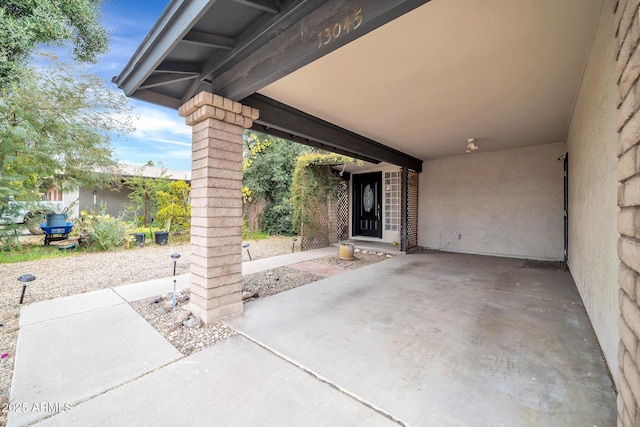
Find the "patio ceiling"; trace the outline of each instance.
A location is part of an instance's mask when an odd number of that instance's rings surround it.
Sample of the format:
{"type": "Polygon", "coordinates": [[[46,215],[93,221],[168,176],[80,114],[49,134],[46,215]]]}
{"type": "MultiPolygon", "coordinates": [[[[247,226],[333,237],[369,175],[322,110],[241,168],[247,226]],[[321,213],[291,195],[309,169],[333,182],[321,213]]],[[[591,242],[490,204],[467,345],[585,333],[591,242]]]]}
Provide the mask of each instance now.
{"type": "Polygon", "coordinates": [[[113,80],[130,96],[175,108],[200,90],[209,90],[262,109],[255,127],[305,143],[344,152],[374,162],[384,161],[421,170],[420,160],[464,154],[467,138],[476,138],[481,152],[564,141],[603,0],[490,0],[374,1],[362,2],[362,29],[347,34],[333,24],[349,19],[354,26],[360,2],[320,1],[195,0],[190,2],[172,1],[123,72],[113,80]],[[332,28],[338,38],[318,38],[325,28],[332,28]]]}

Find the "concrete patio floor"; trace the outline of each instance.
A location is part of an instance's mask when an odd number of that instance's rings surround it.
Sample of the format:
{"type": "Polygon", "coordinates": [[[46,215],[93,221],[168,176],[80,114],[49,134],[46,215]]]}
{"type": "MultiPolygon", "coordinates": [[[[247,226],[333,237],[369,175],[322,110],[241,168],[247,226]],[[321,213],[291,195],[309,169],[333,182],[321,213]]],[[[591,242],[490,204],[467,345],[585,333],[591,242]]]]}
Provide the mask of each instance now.
{"type": "Polygon", "coordinates": [[[103,290],[101,295],[85,294],[74,314],[69,301],[47,302],[52,316],[43,315],[33,304],[33,321],[27,311],[22,319],[11,399],[15,402],[71,403],[69,410],[39,421],[48,414],[10,414],[10,426],[37,422],[37,426],[102,425],[215,425],[227,426],[282,425],[392,425],[599,426],[616,425],[615,395],[587,317],[569,273],[521,267],[524,260],[445,253],[425,253],[394,257],[358,270],[351,271],[245,305],[245,315],[228,323],[242,334],[185,358],[130,308],[117,290],[103,290]]]}

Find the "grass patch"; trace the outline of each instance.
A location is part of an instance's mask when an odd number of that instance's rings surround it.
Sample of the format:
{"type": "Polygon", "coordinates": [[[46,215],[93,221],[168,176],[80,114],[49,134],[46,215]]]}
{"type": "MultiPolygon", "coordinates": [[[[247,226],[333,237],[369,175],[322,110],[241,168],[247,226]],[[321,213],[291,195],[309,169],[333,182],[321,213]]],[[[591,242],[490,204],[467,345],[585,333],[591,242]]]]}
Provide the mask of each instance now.
{"type": "Polygon", "coordinates": [[[267,239],[272,236],[268,234],[260,231],[251,231],[243,227],[242,234],[242,239],[245,240],[254,240],[254,241],[267,239]]]}
{"type": "Polygon", "coordinates": [[[29,261],[34,261],[46,259],[60,258],[64,257],[71,256],[77,251],[81,251],[84,252],[84,250],[78,247],[72,250],[60,250],[55,246],[43,246],[41,245],[37,246],[23,245],[22,250],[0,251],[0,264],[5,263],[15,263],[29,261]]]}

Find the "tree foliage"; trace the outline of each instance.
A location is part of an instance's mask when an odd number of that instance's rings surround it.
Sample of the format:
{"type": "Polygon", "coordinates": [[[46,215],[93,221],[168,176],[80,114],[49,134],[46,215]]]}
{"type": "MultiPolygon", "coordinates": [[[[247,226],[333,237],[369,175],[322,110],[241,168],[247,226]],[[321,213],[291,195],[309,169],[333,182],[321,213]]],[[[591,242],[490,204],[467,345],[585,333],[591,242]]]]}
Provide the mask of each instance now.
{"type": "Polygon", "coordinates": [[[77,61],[95,63],[99,55],[106,53],[108,46],[108,34],[99,22],[102,0],[4,0],[0,5],[0,88],[20,78],[32,54],[39,45],[62,46],[72,43],[73,58],[77,61]]]}
{"type": "Polygon", "coordinates": [[[141,166],[136,175],[129,178],[125,182],[125,186],[132,191],[127,195],[130,201],[127,207],[128,211],[133,212],[139,225],[147,225],[148,220],[156,217],[159,208],[158,199],[158,193],[163,191],[165,192],[169,191],[169,181],[166,176],[166,170],[163,168],[158,178],[150,178],[144,176],[144,169],[148,166],[153,166],[153,162],[149,162],[146,166],[141,166]]]}
{"type": "Polygon", "coordinates": [[[63,190],[73,189],[81,186],[103,186],[111,180],[111,173],[116,165],[110,140],[111,134],[124,134],[132,130],[130,105],[124,96],[107,88],[102,80],[90,74],[78,74],[68,65],[54,61],[50,67],[26,75],[18,82],[13,82],[4,90],[0,100],[0,200],[6,200],[9,195],[25,200],[34,195],[34,190],[54,184],[63,190]]]}
{"type": "Polygon", "coordinates": [[[189,203],[190,187],[185,181],[180,180],[170,182],[167,191],[159,191],[157,194],[159,209],[157,213],[157,219],[163,222],[166,226],[170,223],[172,228],[178,231],[184,231],[189,229],[191,216],[191,207],[189,203]]]}
{"type": "Polygon", "coordinates": [[[246,131],[244,136],[245,154],[243,169],[243,196],[246,202],[265,198],[266,206],[259,218],[260,229],[270,234],[288,234],[292,231],[291,181],[296,160],[299,154],[309,149],[290,141],[253,131],[246,131]]]}

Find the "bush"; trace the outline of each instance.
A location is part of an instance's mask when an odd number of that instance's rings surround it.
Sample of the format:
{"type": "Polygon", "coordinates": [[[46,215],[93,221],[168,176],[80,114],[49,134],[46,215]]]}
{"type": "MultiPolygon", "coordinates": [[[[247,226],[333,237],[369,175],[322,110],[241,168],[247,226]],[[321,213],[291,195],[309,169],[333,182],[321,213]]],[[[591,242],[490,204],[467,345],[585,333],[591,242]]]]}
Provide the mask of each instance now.
{"type": "Polygon", "coordinates": [[[273,235],[285,235],[292,234],[292,225],[293,209],[289,201],[287,200],[278,204],[271,204],[267,205],[259,217],[259,226],[261,231],[273,235]]]}
{"type": "Polygon", "coordinates": [[[125,223],[121,219],[112,217],[108,215],[81,215],[78,224],[79,233],[78,238],[78,243],[82,246],[93,248],[97,250],[112,250],[118,247],[124,246],[131,238],[132,229],[129,224],[125,223]]]}

